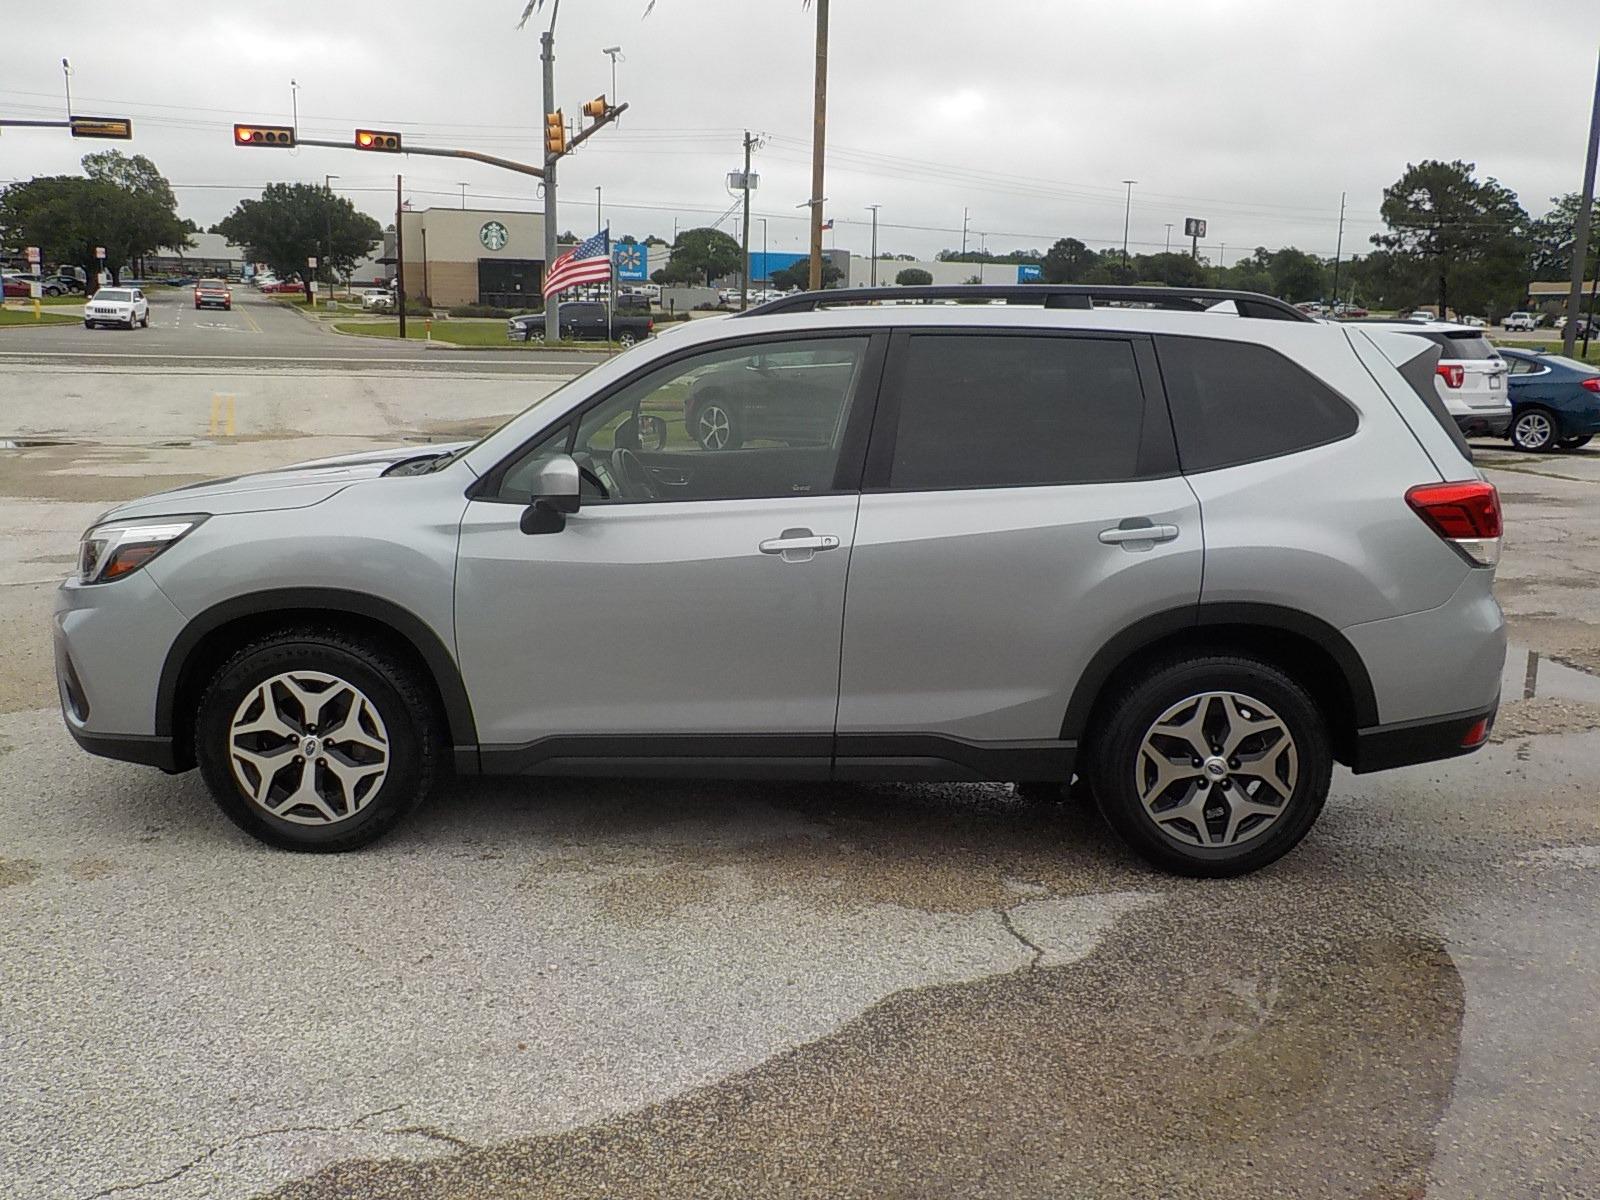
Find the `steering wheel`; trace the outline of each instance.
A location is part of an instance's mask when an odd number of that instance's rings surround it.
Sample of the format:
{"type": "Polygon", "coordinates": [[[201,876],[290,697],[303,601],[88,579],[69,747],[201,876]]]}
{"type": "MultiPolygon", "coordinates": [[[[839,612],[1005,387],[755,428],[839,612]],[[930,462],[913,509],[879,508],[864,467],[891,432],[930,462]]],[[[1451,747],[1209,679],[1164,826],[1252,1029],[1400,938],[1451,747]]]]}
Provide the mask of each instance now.
{"type": "Polygon", "coordinates": [[[611,454],[611,466],[619,485],[619,489],[631,493],[636,493],[644,498],[655,499],[657,495],[653,482],[647,470],[632,450],[625,448],[617,448],[611,454]]]}

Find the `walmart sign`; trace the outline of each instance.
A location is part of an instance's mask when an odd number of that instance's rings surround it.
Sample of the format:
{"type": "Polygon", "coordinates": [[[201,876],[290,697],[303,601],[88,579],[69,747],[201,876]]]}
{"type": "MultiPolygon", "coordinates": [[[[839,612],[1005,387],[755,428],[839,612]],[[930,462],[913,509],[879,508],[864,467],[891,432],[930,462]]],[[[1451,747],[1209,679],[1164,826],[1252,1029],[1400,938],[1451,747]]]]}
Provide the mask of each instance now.
{"type": "Polygon", "coordinates": [[[612,255],[616,281],[622,282],[645,282],[649,280],[648,257],[648,247],[638,243],[618,243],[613,246],[612,255]]]}

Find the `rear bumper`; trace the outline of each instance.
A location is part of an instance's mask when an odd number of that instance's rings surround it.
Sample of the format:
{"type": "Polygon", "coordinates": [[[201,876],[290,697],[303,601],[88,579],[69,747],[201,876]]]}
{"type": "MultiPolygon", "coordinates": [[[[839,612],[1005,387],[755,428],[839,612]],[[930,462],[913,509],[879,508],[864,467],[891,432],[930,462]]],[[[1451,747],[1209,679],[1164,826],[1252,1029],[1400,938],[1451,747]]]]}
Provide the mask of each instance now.
{"type": "Polygon", "coordinates": [[[1505,412],[1492,412],[1480,414],[1453,414],[1456,422],[1464,436],[1475,437],[1504,437],[1509,429],[1512,417],[1508,408],[1505,412]]]}
{"type": "Polygon", "coordinates": [[[1371,727],[1357,731],[1351,768],[1354,773],[1361,774],[1450,758],[1472,753],[1486,744],[1493,726],[1498,706],[1498,698],[1494,704],[1480,709],[1443,716],[1371,727]],[[1469,736],[1475,739],[1470,745],[1462,744],[1469,736]]]}

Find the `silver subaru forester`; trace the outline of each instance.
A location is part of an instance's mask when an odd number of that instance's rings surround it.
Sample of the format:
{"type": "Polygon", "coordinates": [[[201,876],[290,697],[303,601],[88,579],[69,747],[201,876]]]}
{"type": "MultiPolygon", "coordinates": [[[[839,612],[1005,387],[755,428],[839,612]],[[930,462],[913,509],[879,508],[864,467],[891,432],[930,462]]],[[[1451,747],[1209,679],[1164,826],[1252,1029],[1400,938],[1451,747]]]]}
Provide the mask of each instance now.
{"type": "Polygon", "coordinates": [[[1325,802],[1335,761],[1361,773],[1467,753],[1485,743],[1496,712],[1505,630],[1491,587],[1502,533],[1499,505],[1432,387],[1437,348],[1414,336],[1312,322],[1281,302],[1237,292],[1026,285],[1018,288],[890,288],[796,295],[651,341],[604,363],[473,444],[347,456],[168,492],[114,508],[84,534],[77,571],[61,586],[53,627],[67,728],[86,750],[175,772],[198,766],[222,810],[248,833],[282,848],[329,851],[366,845],[396,824],[445,773],[1002,782],[1089,795],[1133,848],[1161,867],[1196,875],[1234,875],[1276,860],[1305,836],[1325,802]]]}

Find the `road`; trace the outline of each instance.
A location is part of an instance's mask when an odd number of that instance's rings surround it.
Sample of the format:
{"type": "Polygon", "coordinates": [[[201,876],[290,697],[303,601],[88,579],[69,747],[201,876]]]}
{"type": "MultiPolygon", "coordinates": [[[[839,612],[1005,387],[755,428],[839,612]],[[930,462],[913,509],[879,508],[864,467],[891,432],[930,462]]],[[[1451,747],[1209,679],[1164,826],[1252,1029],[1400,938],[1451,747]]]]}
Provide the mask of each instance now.
{"type": "Polygon", "coordinates": [[[242,304],[264,333],[225,334],[199,323],[155,351],[184,358],[184,368],[23,367],[30,425],[94,426],[98,434],[0,453],[9,520],[0,532],[0,619],[15,635],[0,680],[0,1178],[29,1200],[594,1197],[1581,1197],[1600,1179],[1600,936],[1594,921],[1600,837],[1592,780],[1600,766],[1599,451],[1538,459],[1482,448],[1506,506],[1508,534],[1498,587],[1515,639],[1494,743],[1470,759],[1363,778],[1339,772],[1323,821],[1293,856],[1242,881],[1189,882],[1151,873],[1082,808],[1024,804],[1008,786],[799,786],[572,781],[453,783],[378,848],[334,859],[277,854],[242,836],[215,811],[194,775],[176,777],[83,756],[60,728],[43,616],[81,530],[107,502],[182,480],[494,418],[511,400],[555,385],[558,364],[403,374],[398,358],[298,372],[196,363],[193,346],[282,335],[279,354],[312,354],[326,336],[289,314],[242,304]],[[208,387],[237,393],[236,433],[203,434],[208,387]]]}

